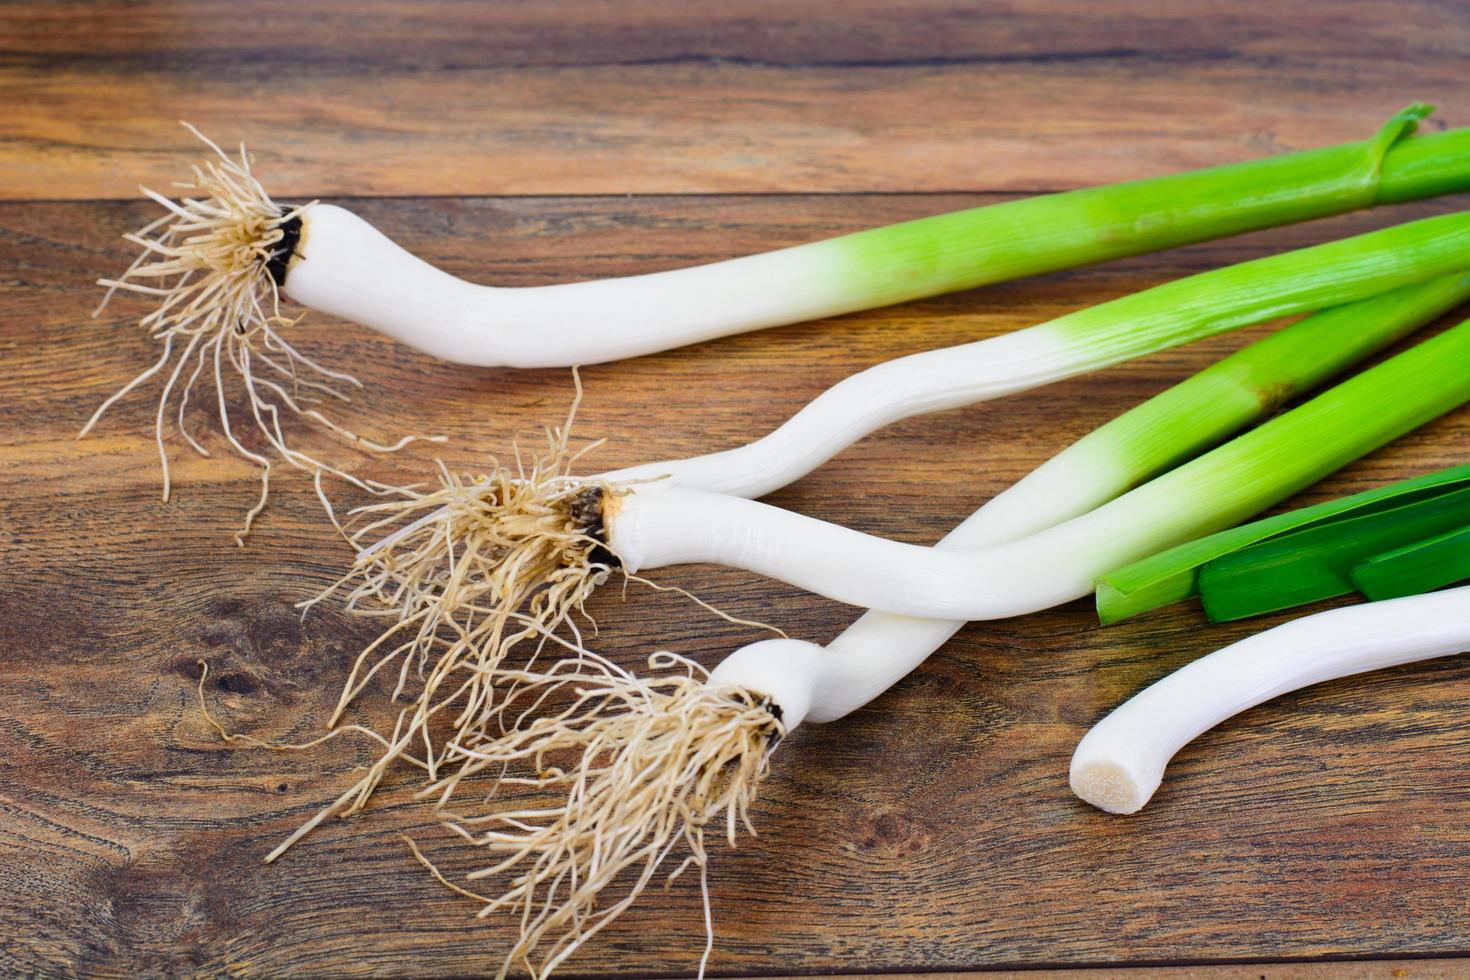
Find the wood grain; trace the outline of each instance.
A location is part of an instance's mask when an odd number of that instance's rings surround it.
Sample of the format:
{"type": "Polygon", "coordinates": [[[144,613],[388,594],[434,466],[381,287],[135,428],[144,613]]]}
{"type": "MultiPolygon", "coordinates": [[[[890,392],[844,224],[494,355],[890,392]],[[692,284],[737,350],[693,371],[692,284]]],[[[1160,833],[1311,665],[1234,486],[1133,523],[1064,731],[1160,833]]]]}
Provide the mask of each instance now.
{"type": "MultiPolygon", "coordinates": [[[[173,121],[186,118],[227,144],[247,141],[279,194],[500,194],[1037,190],[1139,177],[1365,137],[1392,111],[1416,99],[1450,98],[1464,80],[1470,7],[1431,0],[1317,0],[1288,4],[1223,0],[1203,18],[1193,4],[1064,0],[1022,4],[865,0],[844,4],[760,2],[464,4],[209,2],[180,6],[125,3],[16,4],[0,8],[0,104],[8,107],[0,153],[0,196],[31,199],[132,195],[138,182],[167,182],[198,157],[199,145],[173,121]]],[[[1450,104],[1439,124],[1470,124],[1464,105],[1450,104]]]]}
{"type": "MultiPolygon", "coordinates": [[[[7,737],[0,782],[7,809],[4,972],[316,973],[475,972],[492,969],[509,924],[479,923],[408,861],[397,834],[415,832],[453,872],[475,863],[396,789],[366,818],[327,827],[280,865],[264,867],[259,856],[341,788],[369,750],[342,742],[296,756],[226,748],[205,728],[193,696],[201,657],[213,667],[210,694],[231,726],[267,739],[298,740],[316,733],[367,627],[329,607],[301,622],[289,605],[329,581],[348,557],[321,521],[305,479],[287,477],[250,548],[235,550],[229,536],[255,491],[247,463],[178,457],[176,499],[159,502],[148,398],[131,398],[86,442],[72,437],[93,404],[148,361],[150,345],[118,311],[90,324],[88,279],[124,259],[112,233],[144,215],[138,204],[1,205],[7,376],[0,476],[5,482],[6,586],[0,593],[7,737]]],[[[1183,754],[1151,809],[1135,819],[1108,818],[1077,803],[1065,788],[1066,757],[1088,724],[1139,685],[1261,624],[1238,624],[1200,635],[1200,614],[1186,606],[1104,631],[1081,603],[1025,620],[973,626],[891,694],[841,724],[804,730],[783,749],[758,814],[761,839],[716,857],[717,972],[865,967],[890,970],[1389,952],[1464,953],[1467,923],[1470,663],[1443,661],[1302,692],[1209,735],[1183,754]]],[[[764,430],[838,377],[896,354],[993,334],[1188,272],[1452,207],[1441,203],[1339,219],[817,324],[791,327],[586,371],[585,433],[611,437],[602,466],[723,445],[764,430]]],[[[358,201],[355,208],[452,272],[523,283],[704,260],[983,198],[769,198],[358,201]]],[[[1242,342],[1224,337],[1032,395],[894,426],[773,499],[778,503],[907,540],[926,541],[1079,434],[1242,342]]],[[[298,330],[311,353],[357,371],[370,385],[351,413],[367,430],[438,429],[454,437],[443,457],[465,465],[562,413],[571,389],[565,372],[476,372],[435,363],[352,326],[308,318],[298,330]]],[[[573,973],[690,971],[701,947],[697,892],[686,882],[656,894],[570,967],[573,973]]],[[[669,596],[635,591],[626,604],[609,591],[595,605],[607,650],[630,663],[663,646],[712,661],[751,636],[669,596]]],[[[772,620],[800,636],[827,639],[851,612],[738,573],[688,569],[664,575],[739,615],[772,620]]],[[[1470,418],[1459,412],[1335,477],[1308,495],[1314,500],[1455,461],[1470,442],[1470,418]]],[[[414,452],[378,471],[408,476],[430,465],[430,452],[414,452]]],[[[331,442],[303,434],[306,447],[331,453],[331,442]]]]}
{"type": "MultiPolygon", "coordinates": [[[[0,330],[0,974],[75,976],[467,975],[494,970],[511,930],[428,880],[398,838],[410,832],[452,873],[477,861],[433,825],[400,778],[364,817],[327,826],[274,867],[259,858],[353,779],[371,748],[345,739],[302,754],[230,749],[205,726],[194,697],[201,658],[211,665],[207,696],[230,728],[283,742],[317,735],[370,626],[327,605],[302,620],[291,605],[329,582],[347,561],[302,476],[287,473],[247,550],[230,539],[256,492],[252,469],[209,434],[210,460],[173,450],[177,495],[160,501],[150,388],[121,403],[87,441],[73,437],[94,406],[156,356],[125,302],[90,321],[97,279],[127,262],[119,234],[152,214],[124,197],[138,179],[163,184],[195,151],[168,121],[184,114],[226,138],[247,137],[283,194],[369,194],[342,200],[429,261],[479,281],[521,285],[667,269],[1004,198],[1006,189],[1071,186],[1358,136],[1411,96],[1453,96],[1468,28],[1463,7],[1425,2],[1264,5],[1231,0],[1201,19],[1183,5],[737,4],[404,4],[6,5],[0,21],[0,330]]],[[[1296,693],[1220,727],[1183,752],[1148,811],[1124,820],[1091,811],[1067,792],[1066,760],[1085,728],[1138,687],[1275,619],[1211,628],[1187,605],[1104,630],[1081,602],[1030,618],[970,626],[910,678],[842,723],[804,728],[782,748],[755,816],[762,836],[714,856],[715,976],[1083,967],[1107,977],[1144,963],[1203,977],[1460,976],[1470,951],[1470,661],[1447,659],[1296,693]]],[[[1192,272],[1464,206],[1452,199],[1342,218],[586,369],[582,433],[611,439],[589,462],[602,468],[729,446],[764,431],[844,375],[901,354],[1000,333],[1192,272]]],[[[866,440],[772,502],[912,542],[930,541],[1077,436],[1249,340],[1251,330],[993,404],[904,422],[866,440]]],[[[390,479],[417,478],[438,456],[465,468],[564,414],[572,384],[566,371],[478,371],[439,364],[362,329],[311,315],[295,331],[304,349],[368,382],[344,417],[367,433],[444,432],[451,443],[372,461],[305,430],[300,445],[390,479]]],[[[704,943],[696,884],[684,880],[645,901],[568,965],[567,976],[671,976],[691,973],[704,943]]],[[[663,647],[712,662],[753,636],[669,594],[607,590],[595,600],[603,650],[630,665],[663,647]]],[[[660,574],[730,611],[825,641],[855,612],[736,572],[699,568],[660,574]]],[[[1470,415],[1461,410],[1332,477],[1299,502],[1324,499],[1465,460],[1470,415]]],[[[1446,119],[1464,124],[1470,104],[1446,104],[1446,119]]],[[[387,717],[376,699],[355,720],[387,717]]]]}

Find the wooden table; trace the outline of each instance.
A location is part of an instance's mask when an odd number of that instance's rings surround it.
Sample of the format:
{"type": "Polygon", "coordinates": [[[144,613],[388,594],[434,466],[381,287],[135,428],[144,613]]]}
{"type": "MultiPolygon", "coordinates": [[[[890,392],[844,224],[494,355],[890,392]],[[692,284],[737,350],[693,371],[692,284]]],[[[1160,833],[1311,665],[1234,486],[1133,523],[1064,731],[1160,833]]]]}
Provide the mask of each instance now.
{"type": "MultiPolygon", "coordinates": [[[[453,874],[476,865],[396,780],[366,816],[326,826],[276,866],[263,854],[350,781],[371,748],[345,739],[296,755],[227,747],[204,725],[194,694],[201,658],[213,668],[207,692],[230,727],[270,740],[317,734],[369,626],[329,604],[302,621],[291,605],[327,584],[349,560],[300,474],[280,474],[270,507],[243,551],[230,538],[257,491],[252,470],[210,429],[207,460],[172,445],[177,493],[162,504],[151,430],[156,386],[121,403],[85,442],[73,438],[93,406],[157,356],[125,301],[90,321],[97,277],[120,272],[130,254],[118,236],[152,216],[134,186],[165,186],[201,154],[177,117],[249,146],[278,197],[345,202],[432,263],[480,281],[519,285],[646,271],[716,259],[974,204],[1360,138],[1413,98],[1445,101],[1438,124],[1470,125],[1464,86],[1470,17],[1457,3],[1221,0],[1197,17],[1188,4],[873,2],[284,3],[10,4],[0,10],[0,365],[0,705],[0,973],[73,975],[467,974],[494,970],[510,931],[427,878],[399,841],[408,832],[453,874]]],[[[1470,892],[1470,659],[1434,662],[1301,692],[1226,724],[1183,752],[1149,809],[1130,819],[1098,814],[1069,795],[1066,762],[1085,728],[1132,691],[1262,623],[1210,628],[1190,605],[1103,630],[1084,601],[1037,616],[969,627],[899,687],[839,724],[806,727],[780,751],[755,815],[762,836],[714,856],[715,976],[1091,967],[1098,976],[1151,965],[1198,965],[1197,977],[1470,975],[1470,892]]],[[[599,468],[729,446],[765,431],[842,376],[893,356],[992,335],[1190,273],[1463,205],[1452,199],[1356,215],[588,369],[581,433],[609,437],[599,468]]],[[[1024,396],[892,426],[771,501],[906,541],[932,542],[973,508],[1083,433],[1245,342],[1248,331],[1024,396]]],[[[301,446],[388,478],[426,474],[436,456],[466,468],[564,413],[572,388],[567,371],[469,370],[437,363],[362,329],[313,315],[294,331],[304,349],[368,383],[344,416],[367,432],[442,431],[452,442],[376,462],[302,429],[301,446]]],[[[696,882],[687,879],[645,900],[566,967],[570,976],[687,975],[704,945],[696,882]]],[[[751,637],[672,594],[600,595],[601,650],[630,664],[662,647],[712,662],[751,637]]],[[[658,575],[729,610],[825,641],[855,613],[747,575],[699,568],[658,575]]],[[[1316,501],[1466,459],[1470,413],[1458,412],[1349,468],[1303,497],[1316,501]]]]}

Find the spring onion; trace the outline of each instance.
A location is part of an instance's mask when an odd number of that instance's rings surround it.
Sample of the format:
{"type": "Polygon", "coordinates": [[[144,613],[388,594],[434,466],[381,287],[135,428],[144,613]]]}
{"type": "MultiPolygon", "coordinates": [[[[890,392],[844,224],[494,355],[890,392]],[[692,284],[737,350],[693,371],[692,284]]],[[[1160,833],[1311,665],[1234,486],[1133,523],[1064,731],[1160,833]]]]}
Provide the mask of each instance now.
{"type": "Polygon", "coordinates": [[[290,208],[275,203],[251,173],[248,155],[234,160],[219,152],[218,178],[185,187],[200,194],[174,203],[145,190],[171,213],[136,237],[149,258],[107,286],[158,294],[152,283],[195,270],[188,282],[162,291],[173,307],[152,325],[165,329],[196,303],[174,297],[219,292],[228,303],[255,306],[279,292],[311,308],[365,324],[440,358],[482,366],[551,367],[618,359],[748,330],[843,313],[1386,203],[1439,194],[1470,187],[1470,129],[1409,138],[1433,107],[1416,103],[1391,118],[1371,140],[1257,161],[962,211],[713,265],[606,281],[514,289],[478,286],[453,278],[410,255],[349,210],[319,203],[290,208]],[[225,257],[206,247],[222,237],[242,245],[225,257]]]}
{"type": "Polygon", "coordinates": [[[1083,800],[1110,813],[1134,813],[1143,807],[1157,790],[1168,762],[1184,745],[1231,716],[1283,694],[1329,680],[1398,665],[1470,651],[1470,592],[1468,588],[1346,607],[1298,619],[1246,639],[1189,664],[1130,699],[1091,729],[1078,745],[1071,761],[1071,789],[1083,800]]]}
{"type": "Polygon", "coordinates": [[[622,279],[510,290],[465,284],[415,259],[352,213],[327,205],[301,212],[298,257],[282,271],[281,290],[307,306],[362,323],[443,359],[483,366],[548,367],[621,359],[726,335],[880,306],[1363,207],[1470,185],[1470,129],[1405,141],[1431,108],[1417,104],[1396,115],[1368,142],[1107,187],[1069,192],[927,218],[711,265],[622,279]],[[1395,158],[1400,146],[1413,153],[1401,163],[1395,158]]]}
{"type": "Polygon", "coordinates": [[[1463,489],[1364,515],[1341,519],[1278,537],[1215,559],[1201,568],[1199,588],[1203,609],[1213,622],[1225,622],[1292,608],[1320,600],[1354,593],[1353,568],[1376,556],[1470,526],[1470,488],[1463,489]]]}
{"type": "Polygon", "coordinates": [[[166,213],[126,239],[142,251],[121,277],[103,280],[108,300],[119,290],[142,295],[157,305],[139,322],[164,345],[160,359],[102,405],[83,431],[84,435],[108,407],[177,359],[160,396],[154,427],[169,492],[164,427],[174,390],[181,390],[178,428],[195,450],[206,451],[184,428],[183,409],[203,369],[212,368],[221,423],[233,450],[262,467],[262,505],[268,490],[269,462],[239,441],[230,427],[223,374],[226,367],[241,376],[255,422],[273,449],[294,466],[321,472],[320,462],[288,447],[280,416],[298,414],[367,449],[398,448],[360,438],[310,407],[303,394],[342,399],[355,378],[314,362],[285,339],[281,297],[370,326],[432,355],[469,364],[525,367],[584,364],[640,354],[754,329],[822,317],[1357,209],[1442,194],[1470,187],[1470,129],[1413,136],[1432,107],[1416,103],[1394,116],[1368,141],[1124,184],[1074,191],[957,212],[710,265],[611,280],[511,289],[476,285],[457,279],[412,256],[350,210],[314,202],[292,207],[275,202],[255,175],[244,147],[234,159],[201,135],[216,157],[198,168],[178,201],[143,188],[166,213]],[[197,351],[198,362],[181,387],[178,382],[197,351]]]}
{"type": "Polygon", "coordinates": [[[1470,485],[1470,465],[1464,465],[1333,501],[1277,515],[1210,535],[1104,574],[1097,583],[1097,605],[1100,619],[1105,625],[1190,597],[1198,592],[1199,571],[1206,563],[1249,546],[1297,530],[1315,527],[1326,523],[1379,512],[1419,500],[1430,499],[1470,485]]]}
{"type": "Polygon", "coordinates": [[[1356,566],[1351,572],[1352,583],[1367,598],[1374,601],[1420,594],[1470,579],[1470,524],[1372,558],[1356,566]]]}
{"type": "MultiPolygon", "coordinates": [[[[483,914],[506,907],[520,918],[522,933],[504,968],[542,952],[541,970],[551,970],[634,901],[678,845],[690,852],[674,871],[707,867],[706,834],[719,830],[733,843],[740,826],[750,829],[748,812],[776,744],[804,721],[831,721],[874,698],[941,644],[959,624],[868,614],[828,648],[794,639],[766,640],[741,648],[708,673],[687,659],[661,653],[649,661],[659,675],[643,679],[589,652],[548,666],[498,667],[492,675],[504,692],[495,712],[457,731],[440,762],[447,774],[420,794],[448,808],[462,780],[480,773],[530,789],[534,799],[523,809],[497,796],[488,811],[455,808],[448,819],[454,829],[495,856],[495,863],[469,876],[476,880],[508,874],[511,885],[497,897],[484,896],[483,914]],[[632,882],[623,896],[603,907],[599,898],[625,873],[632,882]],[[546,805],[546,792],[566,794],[561,803],[546,805]],[[571,753],[575,764],[546,765],[571,753]]],[[[1007,615],[1082,595],[1110,551],[1157,547],[1161,529],[1231,521],[1295,489],[1416,420],[1447,408],[1447,401],[1424,391],[1447,383],[1420,373],[1470,340],[1470,324],[1402,354],[1222,447],[1079,518],[1065,520],[1072,508],[1089,506],[1068,485],[1098,446],[1134,446],[1129,461],[1171,461],[1220,431],[1213,424],[1167,433],[1165,417],[1145,409],[1029,477],[1039,492],[1034,510],[996,499],[931,553],[940,557],[1005,556],[990,562],[990,590],[1009,589],[1012,577],[1037,584],[1033,596],[996,614],[1007,615]],[[1036,525],[1066,521],[1027,537],[1015,515],[1029,512],[1036,525]],[[1031,571],[1035,567],[1066,584],[1057,587],[1031,571]],[[1405,377],[1422,381],[1406,396],[1405,377]],[[1404,407],[1403,398],[1424,400],[1419,408],[1404,407]],[[1396,423],[1385,415],[1405,411],[1396,423]]],[[[1230,370],[1191,386],[1195,397],[1171,393],[1163,404],[1215,411],[1201,401],[1230,370]]],[[[1096,484],[1103,499],[1149,474],[1123,465],[1096,484]]],[[[901,571],[887,565],[883,578],[906,592],[901,571]]],[[[1470,397],[1469,380],[1455,391],[1460,401],[1470,397]]],[[[1254,413],[1235,410],[1235,426],[1254,413]]]]}

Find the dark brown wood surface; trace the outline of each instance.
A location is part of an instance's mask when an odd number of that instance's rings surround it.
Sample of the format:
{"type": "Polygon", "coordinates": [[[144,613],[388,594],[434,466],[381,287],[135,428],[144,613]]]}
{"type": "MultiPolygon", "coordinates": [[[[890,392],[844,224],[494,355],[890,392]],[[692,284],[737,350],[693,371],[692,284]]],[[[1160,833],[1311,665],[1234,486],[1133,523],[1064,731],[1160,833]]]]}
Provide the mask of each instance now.
{"type": "MultiPolygon", "coordinates": [[[[0,527],[0,974],[94,975],[468,974],[493,970],[511,930],[428,880],[398,839],[409,832],[451,873],[476,865],[395,782],[366,816],[327,826],[273,867],[259,861],[272,846],[351,781],[371,749],[345,739],[300,755],[229,748],[207,729],[194,696],[200,658],[212,665],[208,694],[232,729],[293,741],[318,733],[369,627],[328,604],[302,621],[291,605],[329,582],[348,561],[301,476],[287,473],[246,550],[230,539],[257,490],[250,467],[222,450],[206,461],[173,448],[177,494],[161,503],[149,394],[125,400],[85,442],[73,437],[95,404],[156,356],[123,303],[92,321],[96,279],[127,263],[120,234],[153,214],[132,198],[135,184],[166,185],[198,152],[172,120],[187,117],[224,141],[249,140],[273,189],[346,203],[428,260],[477,281],[528,284],[638,272],[726,257],[986,201],[1361,137],[1409,99],[1440,100],[1446,124],[1470,125],[1464,87],[1470,15],[1454,3],[1221,3],[1199,17],[1181,3],[962,4],[905,4],[8,4],[0,14],[0,527]]],[[[1231,721],[1186,750],[1141,816],[1107,817],[1070,797],[1066,761],[1085,728],[1141,685],[1264,624],[1211,628],[1187,605],[1106,630],[1081,602],[1032,618],[971,626],[896,689],[841,723],[805,728],[780,750],[755,816],[762,836],[713,860],[717,976],[1007,968],[1394,959],[1353,969],[1366,976],[1470,973],[1470,897],[1470,660],[1444,660],[1311,689],[1231,721]]],[[[729,446],[763,432],[846,374],[897,355],[999,333],[1192,272],[1464,205],[1461,198],[1342,218],[588,369],[581,432],[612,440],[590,462],[598,468],[729,446]]],[[[905,540],[925,543],[1076,437],[1247,341],[1250,333],[1203,343],[1021,397],[897,424],[771,499],[778,504],[905,540]]],[[[312,315],[295,331],[303,348],[369,383],[344,416],[366,432],[442,431],[453,441],[376,463],[302,430],[301,445],[389,477],[426,473],[436,455],[465,467],[563,415],[572,386],[567,371],[478,371],[439,364],[360,328],[312,315]]],[[[644,901],[567,966],[568,976],[688,974],[704,945],[697,888],[687,879],[644,901]]],[[[600,649],[629,663],[665,647],[711,663],[752,636],[674,597],[636,589],[599,595],[600,649]]],[[[826,641],[854,612],[739,573],[699,568],[659,574],[730,611],[826,641]]],[[[1470,414],[1458,411],[1302,495],[1321,499],[1466,460],[1470,414]]]]}

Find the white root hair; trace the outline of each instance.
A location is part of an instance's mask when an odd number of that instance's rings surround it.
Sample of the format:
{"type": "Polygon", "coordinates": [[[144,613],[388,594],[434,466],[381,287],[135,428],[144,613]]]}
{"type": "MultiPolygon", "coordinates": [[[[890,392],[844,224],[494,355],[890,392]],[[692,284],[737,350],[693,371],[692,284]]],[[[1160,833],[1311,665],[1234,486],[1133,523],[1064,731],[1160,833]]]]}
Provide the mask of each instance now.
{"type": "Polygon", "coordinates": [[[665,651],[649,658],[651,669],[670,672],[642,679],[592,654],[566,659],[543,671],[500,670],[500,682],[508,687],[501,710],[515,722],[501,731],[477,730],[451,742],[446,760],[457,767],[418,795],[433,800],[448,827],[495,856],[494,863],[468,875],[470,880],[509,877],[498,897],[482,896],[481,917],[505,910],[519,920],[520,936],[502,963],[501,978],[519,964],[538,977],[550,973],[579,947],[629,908],[668,863],[670,882],[691,867],[699,868],[708,934],[701,974],[713,943],[707,883],[707,833],[716,832],[735,846],[740,827],[755,835],[748,811],[768,770],[769,755],[785,733],[778,707],[760,693],[709,685],[706,671],[690,660],[665,651]],[[484,798],[483,814],[465,796],[465,779],[488,772],[497,788],[484,798]],[[530,798],[511,802],[496,798],[500,787],[520,787],[530,798]]]}
{"type": "Polygon", "coordinates": [[[435,521],[415,523],[387,546],[363,553],[347,575],[298,607],[305,611],[340,592],[349,613],[388,621],[388,627],[357,656],[329,725],[335,726],[379,674],[396,671],[392,701],[414,688],[387,750],[358,785],[350,810],[361,809],[395,759],[402,758],[425,767],[430,782],[438,778],[438,741],[430,727],[447,718],[451,737],[493,725],[500,665],[513,646],[535,641],[527,670],[548,641],[574,651],[583,650],[578,618],[596,628],[582,603],[614,567],[576,518],[574,504],[586,487],[566,474],[582,453],[569,449],[567,427],[547,429],[545,450],[529,456],[516,447],[513,468],[495,462],[490,477],[456,474],[440,463],[438,487],[427,490],[400,488],[393,499],[356,508],[352,516],[369,519],[359,530],[343,532],[356,548],[391,525],[429,511],[438,513],[435,521]],[[420,759],[407,755],[414,742],[423,746],[420,759]],[[564,626],[572,636],[569,642],[556,635],[564,626]]]}
{"type": "MultiPolygon", "coordinates": [[[[526,642],[534,646],[523,667],[529,671],[548,642],[581,657],[585,653],[577,617],[596,627],[581,605],[592,590],[585,576],[605,577],[613,566],[591,560],[597,541],[579,531],[569,506],[583,485],[566,477],[569,469],[591,446],[573,452],[568,433],[582,394],[580,380],[565,426],[548,428],[545,448],[538,454],[525,454],[516,446],[514,468],[493,463],[493,476],[481,478],[456,474],[440,463],[438,489],[397,488],[394,499],[356,508],[351,515],[368,521],[356,531],[337,526],[354,548],[398,522],[429,511],[437,520],[413,522],[393,535],[388,546],[362,552],[349,573],[315,597],[297,604],[303,613],[340,592],[350,614],[388,621],[388,625],[356,658],[327,727],[334,729],[380,674],[397,675],[389,700],[397,701],[411,690],[390,734],[377,736],[383,752],[351,788],[305,823],[266,857],[272,862],[332,814],[347,817],[364,809],[391,767],[400,762],[424,771],[426,784],[437,782],[445,746],[457,737],[498,727],[500,666],[512,648],[526,642]],[[581,573],[556,576],[558,557],[569,551],[582,555],[581,573]],[[563,626],[571,633],[571,641],[556,635],[563,626]]],[[[319,496],[335,524],[332,507],[318,485],[319,496]]]]}
{"type": "Polygon", "coordinates": [[[442,443],[443,437],[406,436],[389,445],[365,438],[326,417],[315,405],[327,400],[351,401],[342,386],[364,387],[354,376],[325,367],[299,351],[282,336],[282,330],[300,321],[282,315],[280,293],[269,263],[288,260],[285,230],[313,205],[287,208],[273,201],[252,171],[250,158],[243,145],[235,159],[189,124],[183,124],[215,153],[215,158],[193,167],[194,180],[175,184],[183,193],[177,201],[145,187],[141,191],[167,212],[124,239],[142,249],[130,267],[118,278],[98,280],[107,291],[93,316],[99,316],[119,290],[155,300],[156,306],[138,321],[163,346],[160,358],[101,404],[77,436],[84,438],[115,403],[171,364],[155,413],[155,438],[161,463],[164,501],[170,498],[171,482],[165,430],[175,389],[181,389],[174,417],[178,433],[200,455],[211,453],[188,429],[186,412],[192,391],[207,369],[213,376],[220,426],[233,451],[261,468],[261,495],[235,539],[241,543],[268,500],[271,460],[243,444],[231,424],[225,369],[240,377],[251,417],[264,441],[291,466],[310,472],[332,474],[374,494],[393,489],[355,476],[290,447],[281,425],[283,412],[306,420],[359,448],[378,453],[394,452],[419,439],[442,443]],[[180,388],[179,382],[192,362],[193,368],[180,388]]]}

